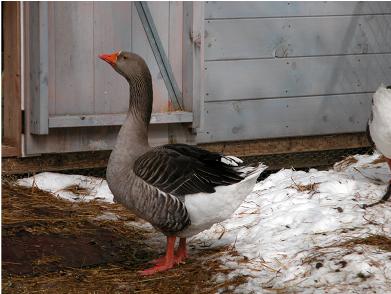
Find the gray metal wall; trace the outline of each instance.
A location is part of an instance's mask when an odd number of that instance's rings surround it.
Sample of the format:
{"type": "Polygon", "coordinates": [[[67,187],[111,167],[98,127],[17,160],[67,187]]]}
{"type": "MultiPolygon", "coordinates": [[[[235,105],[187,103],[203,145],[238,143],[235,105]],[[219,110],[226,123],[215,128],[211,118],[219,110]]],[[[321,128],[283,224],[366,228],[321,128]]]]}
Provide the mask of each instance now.
{"type": "Polygon", "coordinates": [[[293,136],[314,135],[364,131],[370,108],[371,95],[381,82],[391,84],[391,2],[205,2],[205,44],[204,79],[205,97],[203,105],[203,128],[198,131],[197,142],[210,142],[293,136]]]}

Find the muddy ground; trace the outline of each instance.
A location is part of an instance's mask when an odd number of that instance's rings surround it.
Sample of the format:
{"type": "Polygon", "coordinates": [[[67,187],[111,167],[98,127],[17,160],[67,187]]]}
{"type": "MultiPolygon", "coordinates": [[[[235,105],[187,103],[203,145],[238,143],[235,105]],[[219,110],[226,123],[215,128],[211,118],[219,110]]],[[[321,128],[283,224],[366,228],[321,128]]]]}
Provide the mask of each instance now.
{"type": "Polygon", "coordinates": [[[146,277],[141,276],[136,272],[149,266],[147,262],[164,253],[165,239],[160,233],[148,231],[132,225],[137,218],[119,205],[96,202],[70,202],[59,199],[48,193],[35,188],[24,188],[17,186],[13,179],[2,179],[2,288],[4,293],[215,293],[218,288],[228,293],[232,287],[245,281],[246,277],[238,277],[224,283],[216,283],[213,278],[214,274],[230,272],[220,262],[218,258],[221,253],[232,249],[228,248],[208,249],[190,249],[190,257],[186,263],[166,272],[146,277]],[[116,215],[116,221],[101,215],[116,215]]]}

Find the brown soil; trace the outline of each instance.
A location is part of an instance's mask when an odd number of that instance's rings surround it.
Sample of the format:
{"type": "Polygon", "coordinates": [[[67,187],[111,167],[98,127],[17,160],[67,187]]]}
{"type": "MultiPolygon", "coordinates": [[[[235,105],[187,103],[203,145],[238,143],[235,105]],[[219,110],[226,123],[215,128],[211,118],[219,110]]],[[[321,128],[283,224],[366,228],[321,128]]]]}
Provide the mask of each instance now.
{"type": "MultiPolygon", "coordinates": [[[[152,237],[156,237],[156,233],[139,229],[126,222],[137,220],[135,216],[119,205],[96,202],[85,203],[64,201],[36,188],[25,188],[15,185],[12,180],[2,180],[2,288],[4,293],[213,293],[218,289],[228,291],[228,287],[238,285],[246,281],[247,277],[243,276],[234,278],[224,283],[217,284],[212,277],[217,273],[229,273],[230,271],[222,265],[218,258],[224,252],[232,249],[226,248],[198,250],[190,250],[190,257],[186,263],[166,272],[147,277],[140,276],[137,271],[146,267],[146,262],[156,257],[164,251],[165,243],[153,245],[147,241],[152,237]],[[119,218],[115,221],[95,219],[106,212],[115,213],[119,218]]],[[[72,187],[73,191],[80,192],[77,187],[72,187]]]]}

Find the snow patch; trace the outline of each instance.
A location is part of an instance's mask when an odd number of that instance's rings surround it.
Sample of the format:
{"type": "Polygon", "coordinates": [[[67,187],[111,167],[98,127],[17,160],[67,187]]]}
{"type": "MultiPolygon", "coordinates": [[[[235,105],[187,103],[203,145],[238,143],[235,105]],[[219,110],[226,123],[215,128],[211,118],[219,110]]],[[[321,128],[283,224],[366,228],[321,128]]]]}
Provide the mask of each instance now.
{"type": "MultiPolygon", "coordinates": [[[[316,290],[340,293],[354,289],[358,294],[372,289],[384,293],[391,290],[390,278],[391,266],[391,252],[383,251],[376,247],[360,245],[351,249],[341,246],[345,241],[377,234],[391,238],[391,202],[364,210],[360,205],[365,203],[369,204],[378,200],[383,196],[390,176],[390,172],[386,163],[371,164],[380,154],[355,156],[350,164],[340,165],[328,171],[319,171],[313,168],[308,172],[285,169],[271,175],[263,181],[257,184],[253,191],[230,219],[215,225],[210,229],[193,237],[190,242],[200,247],[207,245],[214,247],[227,245],[233,247],[245,260],[226,254],[221,258],[226,266],[235,270],[226,279],[238,274],[251,276],[247,283],[236,289],[236,293],[270,293],[278,289],[297,293],[312,293],[316,290]]],[[[218,280],[223,281],[223,276],[219,275],[218,280]]]]}
{"type": "Polygon", "coordinates": [[[86,202],[94,200],[98,200],[104,202],[113,203],[113,195],[110,190],[107,183],[104,179],[100,178],[78,175],[72,175],[48,172],[44,172],[28,178],[19,179],[17,183],[22,186],[27,187],[32,187],[34,186],[40,189],[51,193],[63,199],[71,201],[81,201],[86,202]]]}
{"type": "MultiPolygon", "coordinates": [[[[383,293],[391,293],[391,252],[363,244],[352,246],[343,246],[344,242],[357,238],[379,235],[391,238],[391,201],[363,210],[360,205],[374,203],[384,195],[390,176],[389,168],[385,162],[373,163],[379,158],[379,154],[372,155],[357,155],[343,162],[337,163],[332,170],[322,171],[311,169],[307,172],[283,169],[257,184],[254,189],[230,219],[217,224],[190,239],[190,244],[201,250],[204,246],[215,247],[223,246],[235,249],[239,256],[231,255],[228,250],[221,258],[222,262],[234,271],[226,275],[221,273],[216,276],[216,281],[220,283],[237,275],[250,275],[247,283],[231,290],[237,293],[274,293],[278,291],[293,293],[366,293],[370,292],[383,293]]],[[[17,181],[20,185],[30,187],[34,185],[69,201],[84,201],[99,200],[112,203],[113,197],[105,181],[99,178],[53,173],[43,173],[17,181]],[[84,188],[86,192],[81,195],[75,194],[66,188],[75,185],[84,188]]],[[[145,222],[127,222],[130,225],[152,230],[151,225],[145,222]]],[[[113,214],[104,214],[99,217],[103,220],[114,220],[118,217],[113,214]]]]}

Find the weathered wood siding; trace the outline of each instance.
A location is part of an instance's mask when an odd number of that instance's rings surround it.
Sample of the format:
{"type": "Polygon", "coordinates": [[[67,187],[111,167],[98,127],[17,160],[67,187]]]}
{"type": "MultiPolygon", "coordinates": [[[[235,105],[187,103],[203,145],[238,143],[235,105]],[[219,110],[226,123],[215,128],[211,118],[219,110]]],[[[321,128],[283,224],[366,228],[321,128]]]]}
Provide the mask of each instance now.
{"type": "MultiPolygon", "coordinates": [[[[158,113],[169,111],[168,94],[133,2],[49,2],[47,15],[48,33],[48,56],[46,61],[48,69],[47,81],[49,118],[64,115],[98,115],[126,113],[128,105],[128,87],[126,81],[104,62],[98,58],[99,54],[122,50],[128,50],[139,54],[145,59],[151,71],[153,80],[154,100],[153,111],[158,113]]],[[[30,154],[102,150],[107,150],[113,148],[118,127],[49,128],[49,135],[30,135],[30,125],[26,122],[25,140],[25,154],[30,154]]],[[[182,50],[183,2],[149,2],[149,7],[162,42],[171,64],[178,86],[182,89],[182,50]]],[[[29,72],[38,66],[27,56],[30,45],[36,43],[28,25],[30,19],[39,20],[36,7],[42,3],[24,3],[25,55],[26,110],[34,106],[30,98],[30,79],[29,72]]],[[[169,141],[168,125],[153,125],[150,130],[151,144],[161,144],[169,141]]],[[[26,111],[26,121],[30,121],[31,112],[26,111]]]]}
{"type": "Polygon", "coordinates": [[[205,55],[205,98],[203,102],[203,126],[197,136],[198,142],[230,141],[291,136],[302,136],[364,131],[369,112],[371,96],[380,83],[391,83],[391,2],[205,2],[205,37],[204,41],[205,55]]]}

